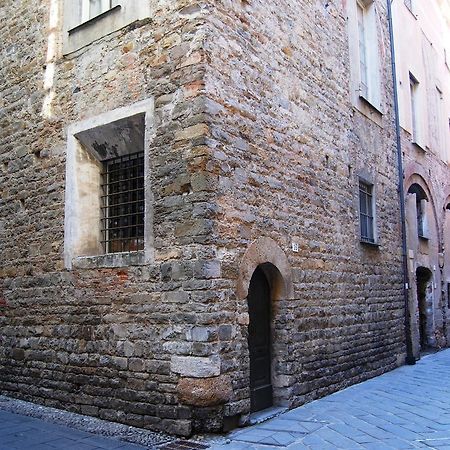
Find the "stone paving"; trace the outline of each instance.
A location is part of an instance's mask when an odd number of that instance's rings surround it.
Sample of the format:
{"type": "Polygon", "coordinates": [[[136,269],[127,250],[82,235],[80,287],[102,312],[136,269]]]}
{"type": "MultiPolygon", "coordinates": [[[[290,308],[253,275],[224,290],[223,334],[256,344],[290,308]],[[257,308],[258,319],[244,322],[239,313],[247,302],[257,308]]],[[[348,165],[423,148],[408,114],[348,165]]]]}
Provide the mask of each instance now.
{"type": "MultiPolygon", "coordinates": [[[[220,439],[220,443],[206,439],[212,450],[257,450],[270,449],[305,450],[358,449],[381,450],[423,448],[427,449],[450,450],[450,349],[423,358],[414,366],[404,366],[396,370],[283,414],[273,419],[254,426],[237,430],[220,439]]],[[[154,445],[139,445],[81,430],[5,410],[5,406],[0,401],[0,450],[130,450],[188,448],[177,444],[176,439],[167,445],[167,439],[154,445]]],[[[120,425],[108,424],[113,428],[120,425]]],[[[86,418],[90,421],[99,419],[86,418]]]]}
{"type": "Polygon", "coordinates": [[[233,431],[228,437],[230,443],[211,445],[211,450],[240,450],[273,449],[304,450],[359,449],[380,450],[425,448],[429,449],[450,450],[450,349],[423,358],[414,366],[406,366],[306,405],[282,414],[276,418],[251,427],[233,431]]]}
{"type": "Polygon", "coordinates": [[[117,450],[141,450],[149,448],[109,438],[44,421],[44,420],[13,413],[6,411],[0,411],[0,450],[96,450],[100,449],[117,450]]]}

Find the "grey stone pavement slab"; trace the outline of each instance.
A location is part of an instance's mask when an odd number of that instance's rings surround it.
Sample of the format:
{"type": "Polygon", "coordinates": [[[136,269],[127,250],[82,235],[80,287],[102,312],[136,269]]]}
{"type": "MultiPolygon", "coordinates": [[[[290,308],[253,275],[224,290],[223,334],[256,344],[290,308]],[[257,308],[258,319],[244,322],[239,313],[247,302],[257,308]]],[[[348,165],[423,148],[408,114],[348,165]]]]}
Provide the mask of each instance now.
{"type": "Polygon", "coordinates": [[[106,438],[100,435],[86,432],[53,423],[45,422],[44,420],[10,412],[0,410],[0,450],[97,450],[101,449],[116,450],[142,450],[155,447],[142,446],[129,443],[118,439],[110,438],[106,438]]]}
{"type": "Polygon", "coordinates": [[[367,449],[371,450],[414,449],[420,448],[427,449],[450,450],[450,349],[421,358],[415,366],[404,366],[395,370],[285,413],[271,420],[249,427],[236,430],[229,434],[222,443],[213,443],[210,448],[214,450],[242,450],[285,449],[290,450],[367,449]]]}

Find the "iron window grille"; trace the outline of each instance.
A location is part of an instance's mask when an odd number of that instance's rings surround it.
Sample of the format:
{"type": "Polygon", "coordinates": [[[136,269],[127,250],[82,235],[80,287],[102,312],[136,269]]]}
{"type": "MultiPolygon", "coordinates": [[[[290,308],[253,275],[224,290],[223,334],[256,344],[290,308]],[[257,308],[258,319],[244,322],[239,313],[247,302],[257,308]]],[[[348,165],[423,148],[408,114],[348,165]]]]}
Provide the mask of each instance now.
{"type": "Polygon", "coordinates": [[[102,244],[104,253],[133,252],[144,249],[144,152],[139,152],[117,157],[103,161],[101,204],[102,216],[101,221],[102,244]]]}
{"type": "Polygon", "coordinates": [[[373,243],[375,242],[374,229],[373,201],[373,186],[362,181],[359,181],[359,191],[360,213],[360,230],[361,240],[364,242],[373,243]]]}

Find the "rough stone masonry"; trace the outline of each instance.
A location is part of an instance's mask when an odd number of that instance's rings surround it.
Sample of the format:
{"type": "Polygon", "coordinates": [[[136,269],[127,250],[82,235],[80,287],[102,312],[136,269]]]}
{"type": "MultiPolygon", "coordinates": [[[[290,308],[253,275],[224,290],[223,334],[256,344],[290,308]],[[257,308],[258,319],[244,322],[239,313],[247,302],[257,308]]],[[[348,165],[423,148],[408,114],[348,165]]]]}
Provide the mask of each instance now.
{"type": "Polygon", "coordinates": [[[384,110],[380,121],[354,107],[350,101],[348,37],[344,2],[315,0],[269,2],[262,0],[147,0],[151,15],[109,32],[70,53],[64,53],[64,16],[58,0],[5,0],[0,7],[2,64],[0,68],[0,390],[7,395],[135,426],[187,436],[198,430],[218,431],[246,421],[250,408],[247,292],[253,271],[261,265],[270,283],[273,404],[292,408],[398,366],[404,358],[401,253],[395,139],[385,2],[376,0],[383,38],[380,42],[384,110]],[[129,260],[129,264],[93,257],[67,268],[64,263],[65,182],[68,129],[71,125],[152,98],[154,102],[153,131],[145,140],[151,201],[146,218],[152,224],[152,258],[129,260]],[[358,178],[362,173],[374,180],[379,246],[362,245],[359,238],[358,178]],[[49,58],[49,42],[53,42],[54,54],[49,58]]]}

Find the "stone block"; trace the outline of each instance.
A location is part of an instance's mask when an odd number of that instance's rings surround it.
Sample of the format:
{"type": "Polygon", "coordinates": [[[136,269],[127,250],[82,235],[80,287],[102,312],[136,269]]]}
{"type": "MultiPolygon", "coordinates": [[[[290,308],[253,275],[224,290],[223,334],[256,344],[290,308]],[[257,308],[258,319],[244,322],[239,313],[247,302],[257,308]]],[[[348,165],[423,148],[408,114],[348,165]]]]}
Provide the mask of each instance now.
{"type": "Polygon", "coordinates": [[[181,436],[190,436],[192,432],[192,424],[190,420],[183,420],[177,419],[179,420],[169,419],[163,419],[160,423],[160,429],[163,430],[167,433],[173,434],[181,436]]]}
{"type": "Polygon", "coordinates": [[[219,278],[221,275],[221,264],[219,260],[201,260],[195,262],[194,269],[194,276],[197,278],[207,278],[205,279],[214,278],[219,278]]]}
{"type": "Polygon", "coordinates": [[[138,358],[130,358],[128,362],[128,369],[131,371],[141,372],[143,371],[145,366],[145,362],[142,359],[138,358]]]}
{"type": "Polygon", "coordinates": [[[165,292],[161,294],[161,301],[165,303],[187,303],[189,300],[189,293],[188,293],[184,291],[168,291],[170,292],[165,292]]]}
{"type": "Polygon", "coordinates": [[[23,349],[21,348],[14,348],[11,353],[12,358],[16,360],[21,360],[25,359],[25,353],[23,349]]]}
{"type": "Polygon", "coordinates": [[[230,380],[227,375],[222,375],[217,377],[203,378],[181,378],[178,383],[177,388],[178,399],[183,404],[202,407],[210,406],[214,406],[225,403],[230,400],[233,392],[230,380]]]}
{"type": "Polygon", "coordinates": [[[233,326],[231,325],[220,325],[218,335],[220,340],[224,341],[228,341],[232,339],[233,333],[233,326]]]}
{"type": "Polygon", "coordinates": [[[172,356],[171,361],[171,371],[185,377],[204,378],[218,376],[220,373],[220,359],[217,357],[204,357],[182,356],[172,356]]]}
{"type": "Polygon", "coordinates": [[[175,137],[175,141],[193,139],[198,137],[207,135],[209,131],[209,128],[207,124],[197,124],[182,130],[176,132],[175,137]]]}
{"type": "Polygon", "coordinates": [[[210,328],[206,327],[194,327],[186,333],[189,340],[200,342],[207,342],[209,341],[211,336],[214,332],[215,331],[210,328]]]}

